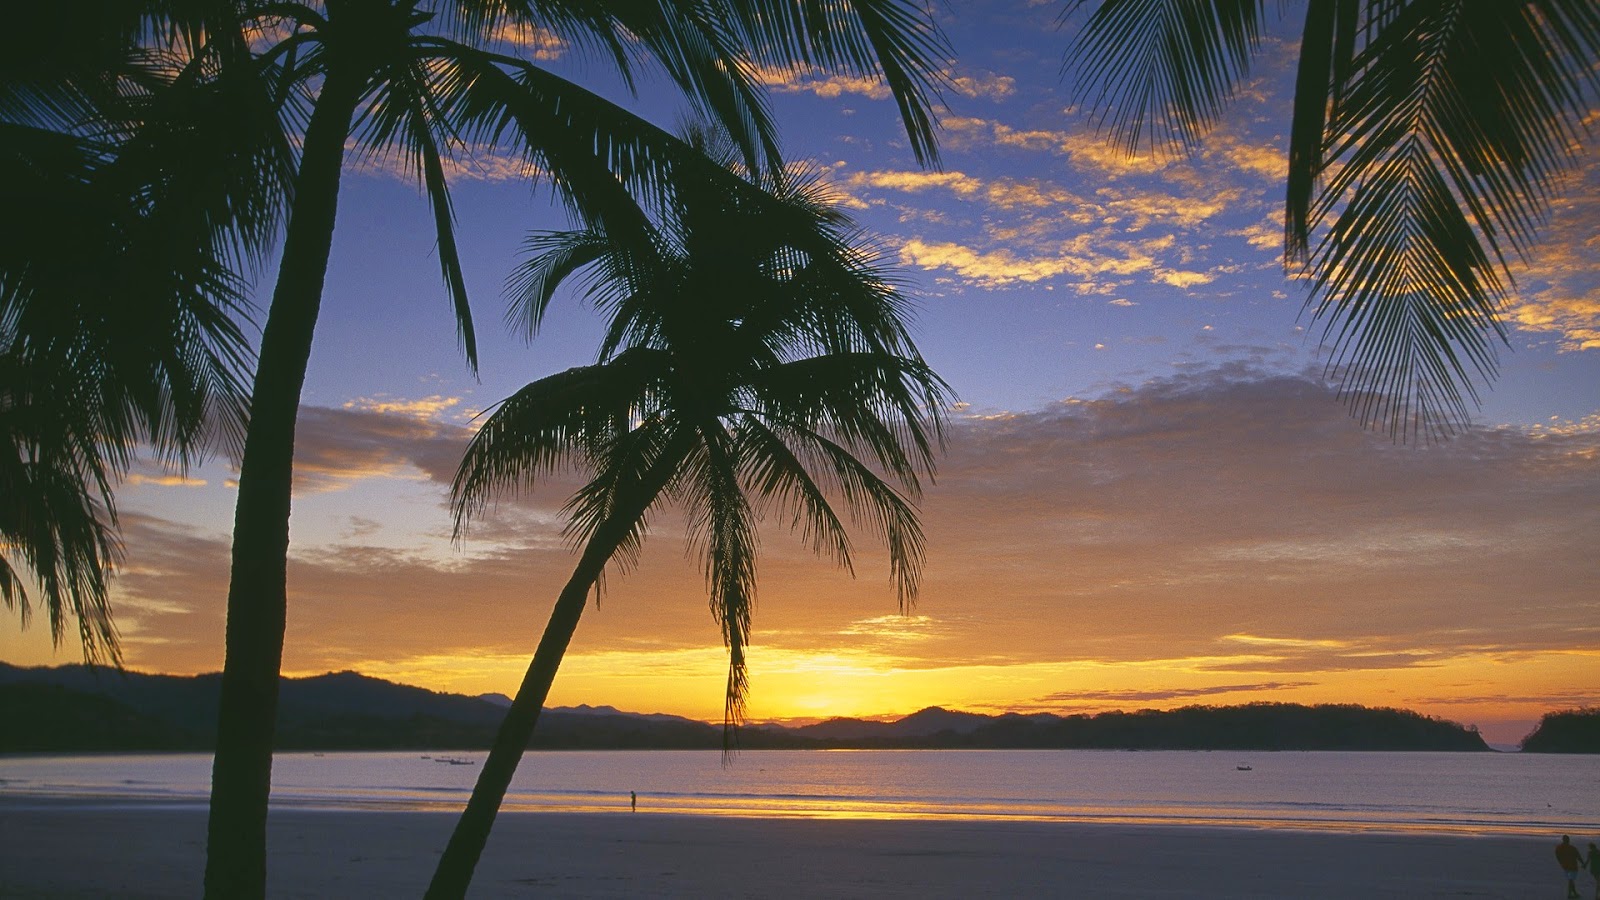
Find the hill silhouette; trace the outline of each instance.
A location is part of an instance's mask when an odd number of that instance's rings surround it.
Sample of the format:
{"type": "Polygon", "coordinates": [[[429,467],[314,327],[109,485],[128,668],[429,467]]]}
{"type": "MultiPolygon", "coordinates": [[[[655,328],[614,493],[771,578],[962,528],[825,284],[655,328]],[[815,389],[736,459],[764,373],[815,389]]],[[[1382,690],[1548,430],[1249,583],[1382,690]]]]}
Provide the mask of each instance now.
{"type": "Polygon", "coordinates": [[[1525,752],[1570,753],[1600,753],[1600,708],[1583,708],[1574,710],[1560,711],[1545,714],[1534,730],[1521,741],[1521,749],[1525,752]]]}
{"type": "MultiPolygon", "coordinates": [[[[739,730],[739,745],[745,749],[1032,749],[1418,750],[1487,751],[1480,735],[1457,724],[1408,711],[1357,706],[1259,703],[1232,707],[1193,706],[1171,711],[1152,710],[1063,716],[1047,713],[986,715],[930,707],[891,722],[838,718],[808,726],[750,725],[739,730]]],[[[0,752],[208,750],[214,733],[219,675],[167,676],[73,666],[22,669],[0,663],[0,752]]],[[[281,750],[487,749],[505,712],[497,694],[479,697],[442,693],[344,671],[308,678],[282,680],[277,748],[281,750]]],[[[625,713],[610,707],[547,708],[529,748],[537,749],[716,749],[722,746],[721,726],[671,715],[625,713]]]]}

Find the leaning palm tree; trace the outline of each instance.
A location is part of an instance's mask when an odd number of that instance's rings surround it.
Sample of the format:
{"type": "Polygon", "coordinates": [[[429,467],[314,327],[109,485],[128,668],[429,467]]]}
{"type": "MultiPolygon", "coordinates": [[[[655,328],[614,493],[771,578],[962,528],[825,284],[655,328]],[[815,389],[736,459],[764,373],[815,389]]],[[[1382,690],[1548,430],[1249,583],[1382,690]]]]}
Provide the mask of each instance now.
{"type": "Polygon", "coordinates": [[[727,126],[753,169],[781,167],[756,69],[817,67],[883,80],[895,95],[918,158],[932,160],[935,146],[928,103],[942,43],[928,16],[909,0],[679,0],[646,4],[579,0],[324,0],[319,2],[228,3],[251,28],[253,54],[222,69],[257,73],[284,98],[285,118],[304,127],[275,286],[262,335],[239,477],[208,840],[206,896],[259,897],[265,892],[265,830],[279,676],[287,612],[286,570],[295,424],[330,254],[341,177],[348,155],[377,157],[409,167],[430,201],[442,272],[469,365],[476,366],[475,344],[445,173],[453,158],[480,144],[523,153],[530,171],[543,172],[577,213],[621,233],[645,228],[640,204],[669,184],[684,148],[656,128],[527,59],[499,51],[506,29],[539,28],[608,60],[630,81],[636,59],[653,59],[699,111],[727,126]]]}
{"type": "Polygon", "coordinates": [[[203,53],[195,50],[203,20],[151,27],[152,3],[64,2],[27,10],[2,55],[0,85],[0,205],[11,227],[0,251],[0,598],[30,618],[29,581],[36,586],[57,644],[75,618],[85,656],[91,662],[120,660],[106,582],[118,551],[114,489],[141,444],[182,469],[217,436],[236,439],[243,429],[248,351],[241,321],[247,313],[243,277],[265,252],[288,170],[289,149],[262,81],[216,74],[222,58],[245,53],[245,35],[214,28],[203,53]],[[73,27],[26,27],[28,17],[73,21],[73,27]]]}
{"type": "Polygon", "coordinates": [[[746,185],[731,192],[725,179],[678,186],[665,220],[647,242],[619,241],[602,226],[539,236],[531,243],[537,254],[521,272],[518,312],[532,335],[557,286],[587,273],[587,296],[610,320],[597,363],[534,381],[498,406],[471,441],[452,487],[458,537],[492,497],[576,462],[590,477],[568,502],[568,535],[581,550],[426,896],[436,899],[462,897],[587,600],[609,563],[630,563],[645,538],[651,517],[667,505],[686,510],[691,541],[701,559],[712,609],[730,655],[724,728],[738,722],[746,689],[745,658],[756,586],[757,522],[765,513],[791,523],[816,550],[849,567],[852,547],[836,499],[884,540],[902,608],[915,598],[924,543],[913,505],[922,475],[931,475],[948,392],[917,353],[902,324],[904,303],[845,221],[828,210],[810,180],[770,180],[779,208],[746,185]]]}
{"type": "MultiPolygon", "coordinates": [[[[1446,434],[1467,421],[1479,390],[1497,374],[1496,342],[1507,337],[1501,315],[1513,287],[1511,263],[1529,249],[1563,171],[1572,163],[1600,84],[1600,6],[1589,0],[1317,0],[1308,5],[1299,50],[1285,207],[1285,261],[1310,277],[1307,311],[1324,325],[1323,334],[1353,413],[1401,438],[1446,434]]],[[[1146,141],[1192,143],[1214,122],[1257,47],[1265,4],[1259,0],[1102,0],[1085,23],[1065,64],[1079,76],[1077,93],[1130,151],[1146,141]]]]}

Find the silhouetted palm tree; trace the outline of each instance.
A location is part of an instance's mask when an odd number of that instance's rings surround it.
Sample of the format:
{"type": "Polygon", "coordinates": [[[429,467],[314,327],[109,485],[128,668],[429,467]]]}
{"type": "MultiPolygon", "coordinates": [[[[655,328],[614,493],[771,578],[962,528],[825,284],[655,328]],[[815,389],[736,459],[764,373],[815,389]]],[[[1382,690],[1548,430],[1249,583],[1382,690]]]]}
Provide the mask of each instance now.
{"type": "MultiPolygon", "coordinates": [[[[1590,0],[1312,0],[1301,37],[1290,142],[1285,219],[1285,259],[1311,278],[1307,309],[1320,321],[1352,410],[1367,424],[1381,424],[1400,438],[1448,433],[1468,419],[1479,381],[1491,382],[1498,368],[1494,339],[1506,339],[1500,315],[1513,287],[1509,262],[1530,247],[1561,173],[1573,159],[1600,82],[1600,5],[1590,0]]],[[[1066,62],[1080,77],[1076,91],[1111,129],[1113,139],[1131,150],[1148,141],[1194,142],[1213,123],[1256,49],[1265,3],[1260,0],[1104,0],[1095,6],[1066,62]]]]}
{"type": "Polygon", "coordinates": [[[75,617],[86,659],[116,662],[120,658],[107,598],[107,578],[118,549],[113,491],[141,443],[181,469],[216,435],[236,440],[243,428],[248,350],[240,322],[247,308],[243,278],[266,250],[289,170],[290,152],[260,79],[217,76],[222,58],[246,53],[243,34],[217,29],[204,52],[193,49],[199,20],[156,30],[149,19],[154,3],[61,2],[20,7],[0,51],[0,201],[10,227],[0,247],[0,535],[0,597],[29,620],[28,580],[36,583],[56,642],[75,617]]]}
{"type": "Polygon", "coordinates": [[[916,593],[924,543],[913,505],[921,474],[931,474],[947,389],[919,357],[902,324],[903,304],[846,221],[829,211],[811,182],[773,183],[784,209],[776,211],[747,185],[711,179],[693,186],[680,180],[668,216],[649,242],[619,241],[602,226],[536,237],[537,256],[521,271],[519,311],[532,335],[558,284],[588,274],[586,296],[610,319],[598,362],[535,381],[498,406],[472,440],[453,484],[458,534],[491,497],[577,462],[591,478],[568,502],[568,534],[582,549],[428,891],[428,898],[460,898],[464,892],[587,600],[609,562],[631,562],[645,537],[651,515],[665,505],[682,506],[704,571],[712,607],[730,653],[725,726],[738,722],[746,686],[745,652],[756,585],[757,519],[766,514],[791,523],[816,550],[849,567],[851,545],[836,499],[884,540],[903,609],[916,593]]]}
{"type": "Polygon", "coordinates": [[[927,15],[905,0],[687,0],[645,4],[576,0],[325,0],[319,3],[243,3],[237,8],[253,29],[253,55],[244,63],[270,81],[286,100],[287,120],[304,124],[277,281],[263,331],[239,478],[226,642],[208,834],[207,897],[260,897],[265,891],[265,829],[278,684],[286,619],[286,570],[295,422],[329,257],[339,189],[347,149],[401,163],[415,173],[431,204],[441,266],[468,362],[475,365],[475,342],[455,240],[445,169],[452,156],[471,150],[468,140],[521,152],[584,218],[606,223],[614,234],[641,233],[645,222],[637,197],[649,198],[670,181],[682,145],[619,108],[526,60],[494,51],[503,28],[544,28],[579,49],[596,50],[631,79],[632,59],[652,58],[702,112],[727,126],[752,168],[781,167],[756,69],[812,66],[881,79],[894,92],[918,157],[930,161],[935,150],[927,94],[942,44],[927,15]]]}

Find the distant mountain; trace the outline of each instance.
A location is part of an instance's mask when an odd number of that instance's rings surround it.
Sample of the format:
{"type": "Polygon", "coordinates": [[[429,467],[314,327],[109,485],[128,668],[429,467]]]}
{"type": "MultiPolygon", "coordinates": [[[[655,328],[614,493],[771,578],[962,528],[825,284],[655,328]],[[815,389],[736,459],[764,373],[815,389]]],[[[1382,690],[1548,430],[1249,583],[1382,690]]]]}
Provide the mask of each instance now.
{"type": "Polygon", "coordinates": [[[124,704],[100,694],[88,694],[58,685],[34,683],[0,684],[0,721],[6,724],[0,731],[0,751],[13,752],[182,750],[192,748],[189,738],[163,721],[138,713],[124,704]]]}
{"type": "Polygon", "coordinates": [[[892,723],[836,718],[813,725],[783,730],[763,725],[754,737],[741,737],[741,744],[759,747],[786,746],[795,738],[805,738],[807,746],[852,748],[1019,749],[1208,749],[1231,750],[1411,750],[1480,751],[1489,749],[1478,734],[1455,723],[1422,716],[1414,712],[1346,705],[1257,704],[1228,707],[1188,707],[1171,711],[1108,712],[1094,715],[1014,714],[988,716],[929,708],[892,723]]]}
{"type": "MultiPolygon", "coordinates": [[[[893,722],[838,718],[807,726],[752,725],[739,730],[738,745],[745,749],[878,748],[1031,748],[1291,750],[1487,750],[1477,733],[1452,723],[1401,710],[1342,705],[1253,704],[1241,706],[1063,716],[1046,713],[990,716],[930,707],[893,722]]],[[[21,668],[0,664],[0,752],[56,752],[90,750],[208,750],[214,734],[219,675],[163,676],[82,667],[21,668]]],[[[503,695],[469,696],[441,693],[346,672],[282,681],[277,745],[280,750],[424,749],[466,750],[488,748],[509,702],[503,695]]],[[[722,747],[722,727],[667,714],[642,715],[588,705],[544,710],[531,749],[713,749],[722,747]]]]}
{"type": "Polygon", "coordinates": [[[865,741],[908,740],[932,737],[941,733],[968,734],[993,721],[992,717],[978,714],[951,711],[938,707],[929,707],[895,721],[878,721],[849,718],[834,718],[815,724],[783,729],[797,736],[822,741],[865,741]]]}
{"type": "MultiPolygon", "coordinates": [[[[138,750],[209,750],[214,739],[220,675],[165,676],[73,665],[51,668],[21,668],[0,664],[0,752],[115,749],[138,750]]],[[[342,671],[303,679],[282,678],[276,747],[281,750],[396,749],[487,749],[506,711],[490,699],[438,692],[342,671]]],[[[663,714],[640,716],[583,706],[577,710],[545,709],[532,748],[693,748],[721,746],[721,729],[705,723],[663,714]]]]}
{"type": "Polygon", "coordinates": [[[1524,738],[1520,745],[1523,752],[1570,753],[1600,753],[1600,708],[1586,708],[1545,714],[1534,731],[1524,738]]]}

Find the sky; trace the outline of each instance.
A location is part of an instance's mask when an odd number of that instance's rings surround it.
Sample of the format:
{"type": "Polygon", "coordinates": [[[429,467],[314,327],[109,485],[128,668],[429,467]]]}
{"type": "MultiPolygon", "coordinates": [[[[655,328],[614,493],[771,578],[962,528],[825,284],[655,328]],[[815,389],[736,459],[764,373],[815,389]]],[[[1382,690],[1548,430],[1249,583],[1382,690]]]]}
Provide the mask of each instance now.
{"type": "MultiPolygon", "coordinates": [[[[1515,743],[1546,710],[1600,704],[1600,271],[1600,154],[1592,144],[1555,203],[1540,245],[1518,266],[1500,374],[1465,433],[1437,444],[1402,444],[1360,427],[1335,395],[1315,324],[1300,313],[1307,291],[1281,264],[1282,189],[1296,22],[1270,31],[1236,100],[1193,153],[1121,154],[1077,110],[1060,66],[1075,23],[1058,23],[1059,3],[998,2],[941,6],[939,17],[954,49],[941,124],[942,169],[917,166],[882,86],[860,80],[772,73],[767,79],[788,158],[809,161],[880,248],[918,310],[913,332],[923,353],[959,396],[937,477],[921,499],[929,556],[916,607],[899,610],[884,557],[859,533],[854,577],[813,556],[780,520],[764,523],[748,709],[752,721],[902,715],[924,707],[1070,713],[1268,701],[1398,706],[1480,727],[1491,742],[1515,743]]],[[[371,160],[346,175],[325,299],[299,419],[285,673],[350,670],[439,690],[512,693],[574,560],[559,509],[576,480],[555,481],[503,503],[454,544],[446,489],[477,414],[534,378],[593,361],[600,324],[592,311],[566,295],[531,346],[503,327],[502,283],[530,230],[568,227],[562,208],[504,158],[484,153],[453,171],[459,234],[482,347],[476,378],[459,353],[424,199],[404,174],[371,160]]],[[[677,512],[657,514],[638,566],[609,576],[602,600],[586,613],[549,700],[720,720],[727,659],[677,512]]],[[[187,674],[220,670],[235,467],[221,456],[181,474],[141,461],[119,493],[126,555],[113,595],[128,668],[187,674]]],[[[543,62],[670,127],[685,115],[681,101],[648,76],[631,99],[602,66],[547,36],[531,36],[543,62]]],[[[34,666],[78,661],[76,646],[51,647],[41,621],[24,632],[13,615],[0,621],[0,660],[34,666]]],[[[256,280],[264,304],[272,272],[256,280]]]]}

